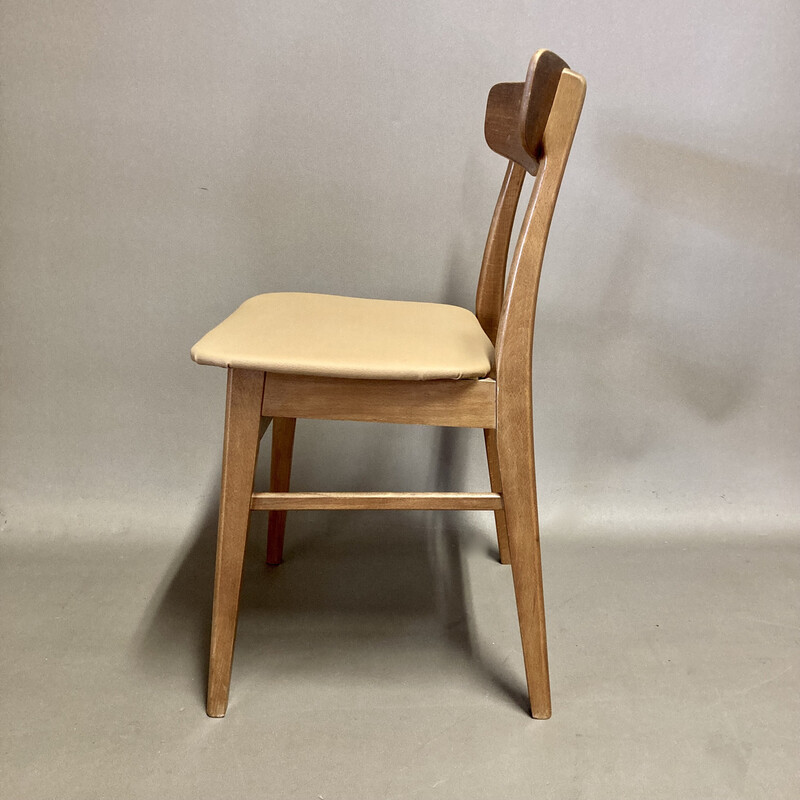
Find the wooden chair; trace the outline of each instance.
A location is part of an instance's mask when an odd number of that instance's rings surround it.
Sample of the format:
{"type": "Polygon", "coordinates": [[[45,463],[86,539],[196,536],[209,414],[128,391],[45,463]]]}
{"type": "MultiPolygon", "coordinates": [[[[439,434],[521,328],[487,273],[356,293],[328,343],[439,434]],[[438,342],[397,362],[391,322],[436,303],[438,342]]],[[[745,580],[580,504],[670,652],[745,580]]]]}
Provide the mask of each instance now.
{"type": "Polygon", "coordinates": [[[552,52],[542,49],[531,60],[525,82],[496,84],[489,93],[485,125],[486,143],[509,161],[489,232],[477,289],[476,314],[455,306],[288,293],[254,296],[195,345],[191,355],[196,362],[226,367],[228,378],[207,705],[209,717],[226,715],[246,537],[251,510],[269,510],[267,563],[280,564],[288,509],[493,509],[501,562],[511,563],[532,716],[545,719],[551,711],[533,452],[531,365],[534,319],[539,278],[550,223],[585,94],[585,80],[552,52]],[[489,493],[344,493],[288,492],[296,418],[368,421],[476,428],[484,430],[491,489],[489,493]],[[254,475],[260,439],[273,422],[270,492],[254,492],[254,475]],[[515,215],[526,171],[536,177],[506,282],[506,264],[515,215]]]}

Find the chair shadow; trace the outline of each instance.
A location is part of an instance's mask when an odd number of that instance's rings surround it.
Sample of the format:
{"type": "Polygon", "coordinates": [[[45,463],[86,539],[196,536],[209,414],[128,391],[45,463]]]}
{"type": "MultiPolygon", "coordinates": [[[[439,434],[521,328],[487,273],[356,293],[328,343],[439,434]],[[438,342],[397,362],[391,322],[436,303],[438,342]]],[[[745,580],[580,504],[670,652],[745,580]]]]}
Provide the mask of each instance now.
{"type": "MultiPolygon", "coordinates": [[[[302,659],[306,670],[323,669],[326,662],[359,671],[359,650],[366,656],[366,648],[398,648],[398,653],[444,646],[453,651],[462,668],[475,669],[500,696],[527,711],[527,693],[503,668],[488,665],[474,644],[464,549],[484,540],[473,531],[457,529],[432,512],[361,512],[293,512],[289,516],[283,565],[269,568],[264,564],[266,515],[253,515],[245,557],[235,661],[238,669],[267,670],[286,659],[294,664],[313,649],[314,659],[302,659]],[[292,652],[275,655],[275,642],[292,652]]],[[[190,677],[201,703],[205,700],[218,508],[212,504],[167,573],[149,605],[134,640],[135,661],[153,680],[175,682],[190,677]]],[[[453,449],[445,434],[444,449],[453,449]]]]}
{"type": "MultiPolygon", "coordinates": [[[[499,549],[495,534],[488,540],[484,532],[464,521],[465,512],[463,512],[457,528],[445,522],[441,515],[431,518],[431,527],[439,529],[439,540],[445,543],[438,562],[448,564],[443,574],[460,576],[458,586],[449,588],[445,606],[451,609],[454,616],[461,610],[463,627],[459,640],[470,658],[472,666],[495,691],[527,714],[530,710],[527,686],[524,681],[520,682],[506,664],[493,661],[490,654],[481,649],[479,632],[474,629],[474,614],[468,613],[468,572],[465,560],[468,549],[475,549],[483,556],[499,565],[499,549]]],[[[437,460],[435,470],[437,491],[455,491],[465,483],[467,469],[466,436],[482,436],[482,431],[453,428],[439,428],[438,433],[437,460]]],[[[511,580],[510,565],[500,568],[508,570],[508,579],[511,580]]],[[[489,478],[487,465],[486,481],[488,489],[489,478]]]]}
{"type": "Polygon", "coordinates": [[[168,568],[144,615],[134,639],[134,655],[138,665],[155,679],[171,679],[186,675],[204,692],[207,679],[207,661],[210,642],[210,624],[213,592],[218,506],[209,506],[192,535],[168,568]]]}

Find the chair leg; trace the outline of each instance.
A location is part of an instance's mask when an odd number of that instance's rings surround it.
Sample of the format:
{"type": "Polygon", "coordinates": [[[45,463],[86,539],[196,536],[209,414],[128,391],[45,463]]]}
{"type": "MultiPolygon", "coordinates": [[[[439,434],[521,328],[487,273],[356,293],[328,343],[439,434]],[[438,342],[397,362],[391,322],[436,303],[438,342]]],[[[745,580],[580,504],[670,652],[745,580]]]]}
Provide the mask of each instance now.
{"type": "MultiPolygon", "coordinates": [[[[273,424],[270,481],[269,492],[289,492],[293,447],[296,423],[296,418],[273,418],[273,424]]],[[[266,563],[270,565],[278,565],[282,562],[284,538],[287,515],[287,510],[273,510],[269,512],[268,523],[267,550],[266,563]]]]}
{"type": "Polygon", "coordinates": [[[223,717],[227,709],[234,643],[236,632],[243,563],[258,450],[264,380],[264,373],[250,370],[228,369],[228,378],[219,519],[213,606],[207,702],[207,714],[212,717],[223,717]]]}
{"type": "Polygon", "coordinates": [[[551,705],[540,548],[534,465],[532,414],[530,396],[526,397],[524,392],[498,392],[498,420],[497,443],[513,579],[532,717],[545,720],[551,716],[551,705]]]}
{"type": "MultiPolygon", "coordinates": [[[[484,434],[490,480],[491,491],[502,494],[502,486],[497,449],[497,433],[495,429],[484,429],[484,434]]],[[[505,511],[501,509],[494,512],[496,532],[497,537],[500,563],[509,565],[510,559],[505,511]]]]}

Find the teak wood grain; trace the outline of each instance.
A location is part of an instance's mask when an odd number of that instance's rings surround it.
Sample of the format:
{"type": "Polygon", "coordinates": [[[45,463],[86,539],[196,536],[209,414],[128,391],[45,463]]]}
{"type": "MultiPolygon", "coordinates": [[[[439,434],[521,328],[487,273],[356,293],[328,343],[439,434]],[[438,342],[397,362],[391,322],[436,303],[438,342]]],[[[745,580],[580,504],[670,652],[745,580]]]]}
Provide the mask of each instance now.
{"type": "Polygon", "coordinates": [[[220,502],[219,522],[212,617],[207,704],[207,714],[212,717],[223,717],[227,708],[245,546],[249,522],[250,505],[262,423],[260,410],[264,383],[264,373],[230,369],[228,375],[220,502]]]}
{"type": "Polygon", "coordinates": [[[497,333],[505,288],[506,268],[512,232],[518,204],[526,172],[524,167],[510,160],[498,199],[486,243],[476,296],[476,316],[492,343],[496,343],[497,333]]]}
{"type": "MultiPolygon", "coordinates": [[[[497,446],[497,437],[495,429],[485,429],[484,435],[490,481],[492,492],[502,495],[502,484],[497,446]]],[[[510,564],[510,556],[506,521],[504,509],[500,508],[494,512],[499,559],[502,564],[510,564]]]]}
{"type": "Polygon", "coordinates": [[[493,379],[412,381],[354,379],[272,373],[267,373],[262,410],[264,416],[363,421],[461,427],[494,428],[496,423],[496,386],[493,379]]]}
{"type": "Polygon", "coordinates": [[[484,130],[487,143],[492,150],[525,168],[528,173],[535,175],[543,152],[542,144],[545,129],[563,70],[567,68],[566,62],[550,51],[542,50],[536,53],[530,63],[525,83],[502,83],[496,85],[489,91],[484,130]]]}
{"type": "Polygon", "coordinates": [[[432,492],[428,493],[354,492],[293,492],[281,493],[252,493],[251,510],[285,509],[290,510],[342,510],[365,509],[400,510],[498,510],[503,508],[502,495],[495,493],[486,493],[432,492]]]}
{"type": "MultiPolygon", "coordinates": [[[[271,455],[270,482],[270,492],[276,493],[289,491],[296,418],[291,417],[278,417],[274,419],[271,455]]],[[[283,547],[287,517],[286,509],[275,509],[270,512],[268,520],[267,551],[266,564],[273,566],[279,565],[283,557],[283,547]]]]}
{"type": "Polygon", "coordinates": [[[250,509],[270,511],[267,563],[281,562],[287,509],[493,509],[501,560],[511,566],[532,716],[548,719],[551,707],[533,444],[531,366],[535,313],[541,268],[551,220],[584,99],[586,81],[550,51],[539,51],[531,60],[525,83],[495,85],[488,96],[485,127],[488,146],[509,160],[487,239],[476,295],[476,316],[496,348],[495,368],[489,377],[480,380],[394,381],[318,377],[229,369],[207,706],[209,716],[224,716],[227,707],[244,552],[250,509]],[[296,418],[347,420],[483,428],[491,493],[289,492],[289,485],[296,418]],[[252,492],[259,441],[272,419],[273,425],[270,492],[252,492]],[[536,177],[506,280],[508,254],[519,199],[526,172],[536,177]]]}
{"type": "Polygon", "coordinates": [[[533,343],[533,328],[541,267],[553,212],[585,95],[585,80],[579,75],[565,68],[562,74],[542,140],[543,159],[538,172],[513,259],[498,332],[497,360],[498,404],[497,440],[511,562],[530,700],[533,717],[550,718],[551,708],[533,445],[531,360],[533,343]]]}

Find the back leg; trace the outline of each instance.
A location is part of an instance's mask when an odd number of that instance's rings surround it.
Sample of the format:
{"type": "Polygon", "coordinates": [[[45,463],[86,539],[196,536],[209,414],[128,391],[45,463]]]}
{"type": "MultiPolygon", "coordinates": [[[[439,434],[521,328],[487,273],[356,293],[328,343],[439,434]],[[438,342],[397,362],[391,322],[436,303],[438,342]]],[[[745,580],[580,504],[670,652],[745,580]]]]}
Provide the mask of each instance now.
{"type": "MultiPolygon", "coordinates": [[[[273,419],[273,424],[270,481],[269,492],[288,492],[289,490],[296,419],[278,417],[273,419]]],[[[283,554],[283,548],[287,514],[287,510],[271,510],[268,516],[267,556],[265,561],[269,565],[278,565],[282,562],[283,554]]]]}
{"type": "MultiPolygon", "coordinates": [[[[490,485],[492,492],[502,494],[502,485],[497,448],[497,433],[495,429],[484,429],[484,434],[490,480],[490,485]]],[[[501,509],[494,512],[500,564],[510,564],[510,558],[505,510],[501,509]]]]}
{"type": "Polygon", "coordinates": [[[499,465],[502,477],[504,504],[513,579],[532,716],[542,720],[551,717],[551,704],[537,504],[534,467],[532,411],[530,397],[521,392],[501,392],[498,396],[498,427],[497,436],[499,465]]]}

